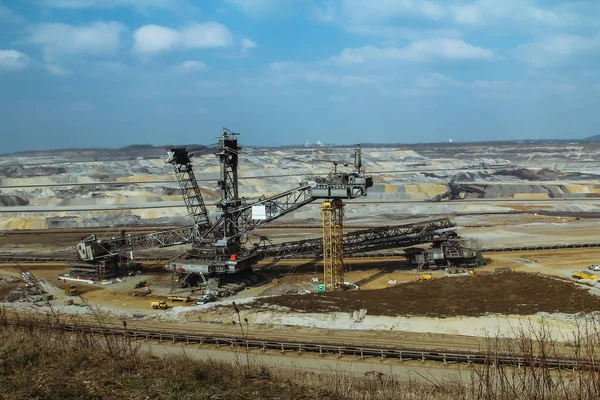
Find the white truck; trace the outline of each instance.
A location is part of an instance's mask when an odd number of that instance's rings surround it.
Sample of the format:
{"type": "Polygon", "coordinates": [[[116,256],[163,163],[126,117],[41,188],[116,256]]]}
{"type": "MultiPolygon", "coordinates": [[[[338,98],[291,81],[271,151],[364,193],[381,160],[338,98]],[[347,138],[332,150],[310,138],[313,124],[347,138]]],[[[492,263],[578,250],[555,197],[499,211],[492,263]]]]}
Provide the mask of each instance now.
{"type": "Polygon", "coordinates": [[[196,305],[202,305],[207,303],[212,302],[216,300],[216,296],[215,295],[211,293],[208,293],[197,299],[196,305]]]}
{"type": "Polygon", "coordinates": [[[216,295],[215,291],[210,288],[204,274],[200,273],[200,275],[205,285],[205,294],[199,298],[198,299],[196,303],[198,305],[202,305],[211,302],[215,301],[217,296],[216,295]]]}

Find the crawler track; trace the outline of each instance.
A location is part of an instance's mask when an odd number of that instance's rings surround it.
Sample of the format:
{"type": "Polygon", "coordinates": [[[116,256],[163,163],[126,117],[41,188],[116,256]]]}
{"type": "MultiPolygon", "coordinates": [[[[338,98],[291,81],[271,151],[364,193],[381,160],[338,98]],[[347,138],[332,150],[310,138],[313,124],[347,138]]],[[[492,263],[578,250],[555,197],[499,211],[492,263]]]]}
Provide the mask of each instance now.
{"type": "Polygon", "coordinates": [[[135,340],[156,341],[177,344],[196,344],[264,351],[277,351],[283,353],[294,353],[300,355],[304,353],[316,353],[321,356],[332,355],[365,358],[396,359],[400,361],[417,360],[422,362],[431,361],[444,363],[485,364],[493,364],[517,367],[528,366],[575,370],[573,369],[599,370],[599,366],[591,360],[589,361],[567,357],[561,358],[540,358],[528,356],[505,354],[489,354],[484,351],[453,351],[435,350],[420,348],[407,348],[376,346],[360,346],[341,343],[296,341],[290,340],[282,341],[236,336],[162,331],[118,328],[86,324],[56,323],[46,321],[15,319],[8,318],[4,320],[4,324],[25,327],[31,327],[66,332],[76,332],[95,335],[107,335],[135,340]]]}

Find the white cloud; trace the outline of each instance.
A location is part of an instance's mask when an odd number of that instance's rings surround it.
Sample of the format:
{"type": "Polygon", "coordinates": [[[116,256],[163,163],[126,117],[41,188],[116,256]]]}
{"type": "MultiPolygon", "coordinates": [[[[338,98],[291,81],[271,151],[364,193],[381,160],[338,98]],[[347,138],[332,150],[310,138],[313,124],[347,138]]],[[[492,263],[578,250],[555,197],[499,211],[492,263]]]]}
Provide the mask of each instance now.
{"type": "Polygon", "coordinates": [[[192,49],[222,47],[230,46],[233,41],[231,33],[226,26],[216,22],[206,22],[208,23],[196,24],[179,30],[157,25],[145,25],[136,30],[133,35],[134,41],[134,51],[141,54],[153,54],[182,49],[192,49]]]}
{"type": "Polygon", "coordinates": [[[107,22],[97,21],[86,25],[77,26],[58,23],[47,23],[34,26],[31,30],[31,35],[27,41],[34,44],[41,46],[46,60],[51,61],[63,54],[73,54],[77,53],[94,54],[111,54],[116,52],[120,45],[120,38],[121,34],[124,30],[124,26],[117,22],[111,21],[107,22]]]}
{"type": "Polygon", "coordinates": [[[428,39],[414,42],[403,48],[394,47],[380,48],[373,46],[367,46],[359,48],[348,48],[343,50],[340,55],[332,58],[328,62],[344,66],[348,65],[382,61],[420,62],[435,59],[464,60],[492,60],[497,58],[491,50],[471,45],[459,39],[439,38],[441,39],[428,39]]]}
{"type": "Polygon", "coordinates": [[[345,28],[346,32],[359,35],[368,36],[379,36],[391,39],[404,39],[413,41],[422,40],[430,38],[437,38],[441,37],[450,38],[460,38],[462,35],[461,31],[457,29],[425,29],[391,26],[383,24],[368,24],[364,25],[350,25],[345,28]]]}
{"type": "Polygon", "coordinates": [[[154,25],[145,25],[136,30],[133,35],[134,41],[134,51],[141,53],[156,53],[170,50],[175,46],[178,41],[178,32],[170,28],[154,25]]]}
{"type": "Polygon", "coordinates": [[[30,58],[25,54],[21,52],[14,50],[0,50],[0,69],[11,70],[22,70],[28,66],[30,62],[30,58]]]}
{"type": "Polygon", "coordinates": [[[353,21],[365,21],[388,20],[403,16],[423,16],[432,19],[439,19],[443,18],[446,12],[445,8],[433,1],[421,0],[380,0],[376,1],[354,0],[342,0],[340,5],[342,13],[349,19],[353,21]]]}
{"type": "Polygon", "coordinates": [[[71,9],[98,8],[137,7],[135,8],[144,7],[168,8],[172,7],[176,0],[38,0],[41,4],[49,7],[71,9]]]}
{"type": "Polygon", "coordinates": [[[244,49],[252,49],[257,47],[256,43],[253,41],[247,38],[243,38],[245,39],[242,39],[241,44],[244,49]]]}
{"type": "Polygon", "coordinates": [[[451,10],[454,20],[459,23],[466,24],[475,24],[481,21],[482,16],[481,11],[478,7],[473,4],[462,4],[460,5],[455,5],[451,6],[451,10]]]}
{"type": "Polygon", "coordinates": [[[600,53],[600,36],[590,37],[586,37],[574,35],[552,35],[539,40],[535,42],[522,44],[515,49],[514,53],[517,58],[529,66],[535,68],[542,68],[573,63],[587,56],[597,58],[600,53]]]}
{"type": "Polygon", "coordinates": [[[575,5],[566,1],[556,3],[552,5],[538,6],[539,2],[532,0],[489,0],[461,1],[393,0],[366,1],[361,0],[343,0],[340,4],[340,13],[345,16],[348,23],[384,21],[405,17],[421,17],[434,20],[449,20],[462,24],[474,24],[494,20],[513,20],[522,23],[532,22],[554,26],[570,25],[579,23],[583,16],[576,12],[575,5]]]}
{"type": "Polygon", "coordinates": [[[341,0],[340,2],[326,1],[320,6],[314,6],[311,11],[312,18],[319,22],[336,24],[346,32],[359,35],[378,36],[395,39],[399,38],[413,40],[418,40],[430,37],[459,37],[460,31],[444,28],[418,28],[410,27],[398,20],[407,19],[424,18],[442,22],[448,13],[445,4],[434,1],[421,0],[341,0]]]}
{"type": "MultiPolygon", "coordinates": [[[[579,1],[557,0],[546,2],[539,0],[367,0],[341,0],[337,2],[327,1],[320,6],[315,6],[311,11],[312,18],[320,22],[335,24],[347,32],[360,35],[374,35],[390,38],[401,37],[412,30],[416,22],[424,21],[429,28],[421,28],[423,32],[466,26],[479,29],[493,26],[497,28],[538,33],[542,30],[559,29],[584,29],[597,31],[600,21],[600,8],[595,5],[596,1],[579,1]]],[[[427,33],[425,37],[409,37],[410,41],[435,36],[427,33]]],[[[442,38],[449,35],[437,35],[442,38]]]]}
{"type": "Polygon", "coordinates": [[[569,2],[558,3],[554,6],[550,5],[543,7],[533,0],[505,0],[501,1],[489,0],[478,0],[473,3],[460,6],[452,6],[455,21],[459,23],[465,23],[469,24],[478,23],[483,23],[491,21],[512,21],[520,25],[526,30],[530,30],[536,26],[559,27],[572,26],[576,26],[583,22],[585,17],[574,10],[569,2]]]}
{"type": "Polygon", "coordinates": [[[207,70],[208,68],[205,63],[204,63],[200,61],[188,60],[189,61],[185,61],[178,65],[174,68],[177,72],[202,72],[207,70]]]}
{"type": "Polygon", "coordinates": [[[375,82],[375,78],[370,76],[352,75],[339,75],[326,72],[319,72],[309,71],[304,74],[304,79],[309,82],[323,83],[333,85],[345,87],[370,84],[375,82]]]}
{"type": "Polygon", "coordinates": [[[51,73],[58,76],[65,76],[70,75],[70,71],[60,66],[53,64],[46,63],[44,66],[46,70],[47,70],[51,73]]]}

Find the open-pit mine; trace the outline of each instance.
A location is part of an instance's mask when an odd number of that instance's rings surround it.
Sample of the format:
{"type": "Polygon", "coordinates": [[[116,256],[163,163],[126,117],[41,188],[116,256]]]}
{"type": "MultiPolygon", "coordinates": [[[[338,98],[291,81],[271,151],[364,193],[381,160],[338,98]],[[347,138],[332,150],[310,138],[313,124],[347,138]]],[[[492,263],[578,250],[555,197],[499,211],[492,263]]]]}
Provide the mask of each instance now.
{"type": "Polygon", "coordinates": [[[329,353],[370,355],[417,354],[416,359],[440,361],[441,350],[462,361],[484,348],[489,336],[513,338],[517,326],[542,327],[567,348],[568,339],[581,325],[581,321],[600,309],[600,287],[596,276],[600,259],[600,240],[597,230],[600,201],[600,154],[596,143],[468,143],[335,147],[245,148],[243,136],[224,129],[217,146],[194,145],[171,147],[133,146],[121,149],[82,149],[0,155],[0,305],[9,315],[59,315],[64,319],[77,318],[81,326],[103,318],[105,326],[145,333],[145,338],[215,344],[252,339],[255,349],[329,353]]]}

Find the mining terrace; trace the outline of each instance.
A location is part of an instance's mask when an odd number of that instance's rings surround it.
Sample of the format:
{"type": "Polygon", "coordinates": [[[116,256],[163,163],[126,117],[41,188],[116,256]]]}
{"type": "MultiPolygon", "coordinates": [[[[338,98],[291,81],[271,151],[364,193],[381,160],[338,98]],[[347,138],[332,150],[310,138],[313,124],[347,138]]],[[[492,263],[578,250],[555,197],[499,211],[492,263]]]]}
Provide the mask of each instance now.
{"type": "MultiPolygon", "coordinates": [[[[170,295],[199,297],[198,288],[177,288],[164,268],[165,262],[186,252],[190,245],[139,250],[135,255],[143,265],[142,273],[95,285],[77,284],[77,297],[66,294],[63,282],[57,280],[74,258],[77,241],[92,234],[110,238],[125,232],[139,234],[191,224],[176,181],[164,160],[164,149],[147,147],[112,150],[73,150],[0,156],[0,300],[6,309],[21,313],[57,312],[87,318],[92,309],[115,321],[126,321],[131,326],[207,331],[234,332],[235,308],[247,319],[252,335],[270,337],[295,335],[299,338],[337,338],[348,342],[375,341],[415,344],[432,347],[470,348],[479,344],[478,338],[494,334],[510,336],[518,323],[547,323],[557,336],[568,336],[580,320],[600,309],[600,289],[596,279],[573,280],[572,273],[600,263],[600,240],[597,229],[600,200],[600,154],[596,144],[508,143],[500,144],[455,144],[363,147],[364,166],[375,182],[365,197],[345,202],[344,231],[411,223],[437,218],[450,218],[459,228],[459,236],[476,241],[486,265],[452,274],[442,268],[429,272],[432,279],[421,279],[424,272],[409,264],[403,248],[345,258],[345,279],[360,289],[316,294],[315,286],[323,274],[322,259],[316,257],[260,261],[254,268],[255,276],[239,276],[245,290],[208,304],[170,303],[168,310],[150,309],[150,302],[164,300],[170,295]],[[50,305],[40,296],[29,294],[22,272],[33,274],[51,297],[50,305]],[[431,200],[449,191],[451,181],[467,187],[456,199],[431,200]],[[138,295],[142,286],[150,286],[151,294],[138,295]]],[[[240,155],[240,193],[250,199],[273,195],[297,186],[305,174],[326,174],[333,168],[328,161],[350,158],[352,148],[318,148],[252,149],[253,157],[240,155]]],[[[267,236],[275,242],[319,237],[322,233],[319,202],[314,202],[254,232],[258,236],[267,236]]],[[[211,153],[194,158],[196,176],[212,216],[215,210],[212,204],[218,197],[218,164],[211,153]]]]}

